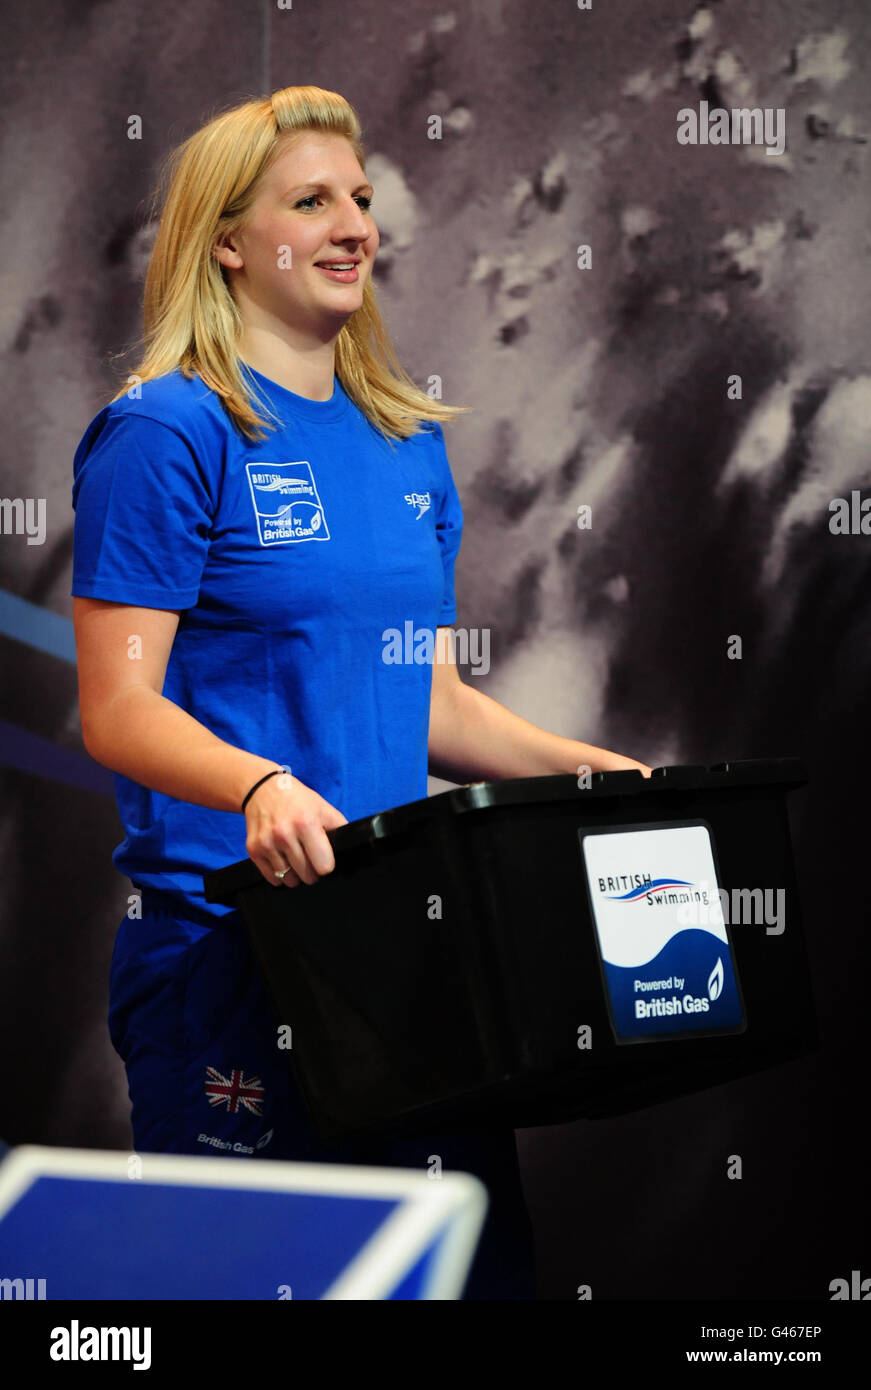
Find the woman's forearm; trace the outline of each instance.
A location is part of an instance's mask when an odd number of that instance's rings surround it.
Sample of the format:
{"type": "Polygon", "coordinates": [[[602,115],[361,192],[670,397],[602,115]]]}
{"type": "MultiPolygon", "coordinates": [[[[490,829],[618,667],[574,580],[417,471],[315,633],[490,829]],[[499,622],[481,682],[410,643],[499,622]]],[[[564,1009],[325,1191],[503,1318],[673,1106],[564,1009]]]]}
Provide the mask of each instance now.
{"type": "Polygon", "coordinates": [[[429,769],[432,774],[459,783],[470,781],[528,777],[568,773],[577,775],[580,767],[589,767],[592,773],[636,767],[647,775],[649,768],[633,759],[599,747],[551,733],[522,718],[492,698],[459,681],[444,700],[434,703],[431,713],[429,745],[429,769]]]}
{"type": "Polygon", "coordinates": [[[239,812],[244,795],[256,781],[281,763],[246,752],[218,738],[184,710],[146,685],[123,689],[101,712],[99,732],[90,731],[86,746],[91,756],[105,767],[157,792],[213,809],[239,812]]]}

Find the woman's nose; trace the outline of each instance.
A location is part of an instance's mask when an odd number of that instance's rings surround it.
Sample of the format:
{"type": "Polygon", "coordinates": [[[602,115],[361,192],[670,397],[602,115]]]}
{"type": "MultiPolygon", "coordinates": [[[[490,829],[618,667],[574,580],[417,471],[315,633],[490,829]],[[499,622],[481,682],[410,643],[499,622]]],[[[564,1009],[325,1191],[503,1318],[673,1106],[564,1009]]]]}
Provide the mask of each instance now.
{"type": "Polygon", "coordinates": [[[343,207],[343,214],[337,218],[336,234],[335,239],[351,238],[361,240],[373,234],[373,224],[371,218],[364,214],[357,204],[352,202],[350,206],[343,207]]]}

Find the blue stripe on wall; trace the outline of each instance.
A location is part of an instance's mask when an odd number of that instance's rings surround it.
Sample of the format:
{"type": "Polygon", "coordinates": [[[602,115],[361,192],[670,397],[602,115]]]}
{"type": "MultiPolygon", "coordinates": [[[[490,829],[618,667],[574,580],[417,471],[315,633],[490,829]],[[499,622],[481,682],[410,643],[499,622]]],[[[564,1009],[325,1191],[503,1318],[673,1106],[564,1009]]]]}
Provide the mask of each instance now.
{"type": "Polygon", "coordinates": [[[76,657],[73,624],[70,620],[0,589],[0,633],[32,647],[74,664],[76,657]]]}
{"type": "MultiPolygon", "coordinates": [[[[85,754],[58,746],[9,722],[0,720],[0,765],[88,790],[110,795],[114,794],[113,774],[85,754]]],[[[0,634],[73,664],[76,658],[73,626],[72,621],[0,589],[0,634]]]]}
{"type": "Polygon", "coordinates": [[[110,795],[114,794],[113,774],[86,755],[61,747],[8,722],[0,720],[0,765],[46,778],[82,789],[110,795]]]}

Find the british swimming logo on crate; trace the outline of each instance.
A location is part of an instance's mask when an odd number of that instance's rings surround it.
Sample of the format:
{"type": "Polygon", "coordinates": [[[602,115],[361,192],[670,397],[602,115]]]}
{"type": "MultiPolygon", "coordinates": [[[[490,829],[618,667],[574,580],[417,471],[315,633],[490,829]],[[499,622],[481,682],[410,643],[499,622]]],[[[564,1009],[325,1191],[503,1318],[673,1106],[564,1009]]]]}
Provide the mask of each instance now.
{"type": "Polygon", "coordinates": [[[260,542],[264,546],[318,540],[330,540],[330,535],[310,464],[307,460],[280,464],[249,462],[246,467],[260,542]]]}
{"type": "Polygon", "coordinates": [[[582,847],[598,942],[616,1035],[627,1040],[698,1033],[742,1030],[746,1022],[730,943],[723,916],[710,832],[706,825],[694,823],[654,828],[637,827],[605,832],[581,832],[582,847]]]}

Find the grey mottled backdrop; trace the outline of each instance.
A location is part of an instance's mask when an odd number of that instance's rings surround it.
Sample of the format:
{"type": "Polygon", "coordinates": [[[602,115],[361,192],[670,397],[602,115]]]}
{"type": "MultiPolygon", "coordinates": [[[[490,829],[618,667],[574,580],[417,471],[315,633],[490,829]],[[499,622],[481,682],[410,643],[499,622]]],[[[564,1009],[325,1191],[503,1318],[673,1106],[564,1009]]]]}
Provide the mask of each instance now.
{"type": "Polygon", "coordinates": [[[146,202],[161,157],[216,110],[285,85],[310,82],[346,93],[362,117],[383,245],[374,269],[382,306],[404,363],[419,382],[441,375],[445,399],[476,408],[446,434],[467,523],[458,569],[459,626],[491,630],[492,671],[480,686],[535,723],[658,763],[799,754],[812,766],[812,789],[796,800],[796,842],[824,1045],[818,1058],[620,1119],[520,1133],[525,1180],[537,1234],[542,1297],[570,1300],[583,1282],[599,1297],[827,1297],[830,1280],[868,1263],[865,1152],[868,796],[869,536],[830,534],[828,501],[868,487],[870,403],[868,158],[871,12],[862,0],[725,0],[696,9],[677,0],[625,0],[621,5],[485,0],[436,8],[416,0],[276,3],[55,1],[38,9],[3,3],[2,287],[3,497],[46,498],[44,544],[8,528],[0,536],[2,994],[3,1091],[0,1132],[8,1141],[130,1147],[124,1073],[105,1028],[108,958],[129,889],[110,864],[119,833],[109,776],[86,757],[80,741],[70,616],[72,454],[83,429],[110,393],[109,357],[134,343],[150,236],[146,202]],[[699,103],[786,108],[787,152],[676,143],[676,111],[699,103]],[[745,1179],[726,1181],[725,1155],[743,1155],[745,1179]],[[726,659],[729,635],[743,636],[743,659],[726,659]],[[592,530],[577,529],[579,504],[593,506],[592,530]],[[727,399],[728,375],[742,376],[743,399],[727,399]],[[592,268],[576,267],[579,244],[592,246],[592,268]],[[426,138],[431,115],[443,117],[442,140],[426,138]],[[142,116],[142,140],[127,139],[130,115],[142,116]]]}

